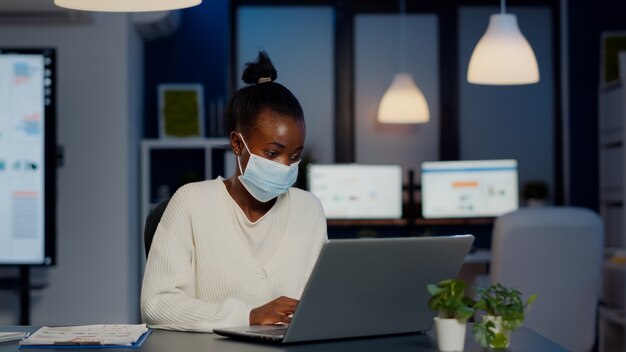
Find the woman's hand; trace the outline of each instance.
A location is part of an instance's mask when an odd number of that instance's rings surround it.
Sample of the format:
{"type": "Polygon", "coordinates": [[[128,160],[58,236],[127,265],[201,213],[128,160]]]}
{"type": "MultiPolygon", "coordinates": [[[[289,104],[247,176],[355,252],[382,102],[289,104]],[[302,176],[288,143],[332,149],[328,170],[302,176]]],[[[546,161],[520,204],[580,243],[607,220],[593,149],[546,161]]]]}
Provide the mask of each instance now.
{"type": "Polygon", "coordinates": [[[283,296],[282,296],[252,310],[250,314],[250,325],[273,325],[279,323],[290,323],[292,314],[294,313],[299,301],[295,299],[283,296]]]}

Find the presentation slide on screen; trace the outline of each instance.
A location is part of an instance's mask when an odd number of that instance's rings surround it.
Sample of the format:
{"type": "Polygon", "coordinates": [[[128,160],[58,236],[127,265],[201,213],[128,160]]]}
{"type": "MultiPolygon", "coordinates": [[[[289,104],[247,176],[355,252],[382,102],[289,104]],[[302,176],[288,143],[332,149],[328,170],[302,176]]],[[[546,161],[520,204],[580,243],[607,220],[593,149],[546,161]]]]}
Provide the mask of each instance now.
{"type": "Polygon", "coordinates": [[[344,165],[336,164],[334,165],[309,165],[308,172],[309,190],[321,200],[327,219],[396,219],[402,217],[402,168],[398,165],[366,165],[350,164],[344,165]]]}
{"type": "Polygon", "coordinates": [[[486,217],[498,216],[518,208],[518,185],[517,164],[516,160],[488,160],[484,161],[458,161],[426,162],[422,164],[421,172],[422,204],[422,214],[424,218],[486,217]]]}
{"type": "Polygon", "coordinates": [[[38,55],[0,54],[0,263],[41,263],[44,259],[44,113],[44,87],[46,82],[44,76],[44,56],[38,55]]]}

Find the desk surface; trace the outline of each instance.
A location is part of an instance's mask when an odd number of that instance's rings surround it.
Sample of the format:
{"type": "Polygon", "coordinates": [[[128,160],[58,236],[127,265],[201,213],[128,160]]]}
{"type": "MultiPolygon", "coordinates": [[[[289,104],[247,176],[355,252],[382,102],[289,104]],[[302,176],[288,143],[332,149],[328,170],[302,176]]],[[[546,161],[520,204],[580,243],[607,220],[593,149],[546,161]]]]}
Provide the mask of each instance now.
{"type": "MultiPolygon", "coordinates": [[[[438,351],[433,329],[426,335],[409,335],[389,337],[368,338],[281,346],[244,342],[207,333],[190,333],[155,330],[140,349],[123,349],[127,351],[170,352],[261,352],[269,351],[310,352],[331,352],[335,351],[348,352],[371,352],[375,351],[386,352],[405,352],[438,351]]],[[[523,327],[512,334],[510,351],[557,352],[567,350],[527,328],[523,327]]],[[[0,345],[0,352],[33,351],[43,351],[94,352],[99,350],[114,352],[122,349],[67,349],[62,350],[44,349],[19,349],[17,343],[0,345]]],[[[482,351],[467,331],[465,351],[482,351]]],[[[0,327],[0,331],[35,331],[35,327],[0,327]]]]}

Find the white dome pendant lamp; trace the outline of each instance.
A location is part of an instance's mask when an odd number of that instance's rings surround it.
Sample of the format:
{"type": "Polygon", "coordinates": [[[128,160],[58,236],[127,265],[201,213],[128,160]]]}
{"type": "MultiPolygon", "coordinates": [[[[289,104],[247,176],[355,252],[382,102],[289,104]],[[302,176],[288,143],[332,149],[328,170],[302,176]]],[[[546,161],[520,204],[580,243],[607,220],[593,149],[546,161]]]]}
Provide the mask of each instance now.
{"type": "Polygon", "coordinates": [[[158,11],[175,10],[195,6],[200,4],[203,0],[54,0],[55,5],[70,9],[88,11],[115,12],[139,12],[158,11]]]}
{"type": "MultiPolygon", "coordinates": [[[[379,105],[377,117],[378,122],[390,124],[410,124],[425,123],[430,120],[429,110],[427,102],[421,90],[417,87],[411,74],[407,72],[395,73],[391,84],[384,94],[379,105]]],[[[403,49],[406,44],[405,35],[405,0],[401,0],[400,5],[401,14],[400,15],[401,32],[400,34],[401,38],[400,44],[403,49]]],[[[405,57],[404,52],[398,56],[404,61],[405,57]]]]}
{"type": "Polygon", "coordinates": [[[428,105],[424,95],[416,85],[410,73],[396,73],[391,84],[384,94],[379,105],[378,116],[379,123],[401,124],[418,123],[426,123],[430,120],[428,105]]]}
{"type": "Polygon", "coordinates": [[[540,79],[537,61],[532,48],[519,29],[516,15],[505,13],[505,1],[501,0],[501,13],[491,15],[487,29],[475,48],[469,62],[467,77],[468,82],[476,84],[493,85],[519,85],[537,83],[540,79]]]}

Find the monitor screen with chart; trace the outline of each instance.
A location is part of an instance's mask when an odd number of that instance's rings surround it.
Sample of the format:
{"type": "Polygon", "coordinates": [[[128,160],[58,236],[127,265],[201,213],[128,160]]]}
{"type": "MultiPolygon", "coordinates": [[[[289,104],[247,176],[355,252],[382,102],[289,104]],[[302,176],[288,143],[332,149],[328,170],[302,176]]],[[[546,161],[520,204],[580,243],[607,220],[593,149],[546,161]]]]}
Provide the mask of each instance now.
{"type": "Polygon", "coordinates": [[[16,49],[0,48],[0,265],[50,265],[55,263],[55,175],[56,169],[55,96],[55,50],[50,48],[36,49],[16,49]]]}
{"type": "Polygon", "coordinates": [[[322,202],[327,219],[398,219],[402,217],[402,167],[398,165],[341,164],[310,164],[307,169],[307,177],[308,189],[322,202]]]}
{"type": "Polygon", "coordinates": [[[472,160],[470,161],[445,161],[425,162],[421,164],[421,192],[422,214],[423,218],[459,218],[482,217],[495,217],[517,209],[519,204],[518,195],[518,177],[516,160],[472,160]]]}

